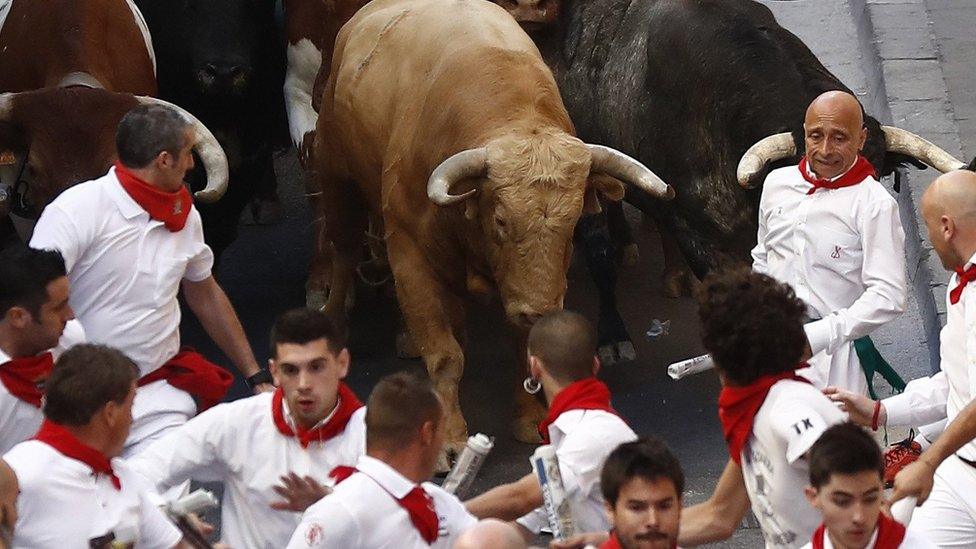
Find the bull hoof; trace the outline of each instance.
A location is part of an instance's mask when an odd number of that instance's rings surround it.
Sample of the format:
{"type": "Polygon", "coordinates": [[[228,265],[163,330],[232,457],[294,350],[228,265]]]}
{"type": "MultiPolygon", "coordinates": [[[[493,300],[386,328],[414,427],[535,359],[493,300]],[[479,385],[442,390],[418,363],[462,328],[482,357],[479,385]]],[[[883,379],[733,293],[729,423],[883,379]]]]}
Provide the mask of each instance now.
{"type": "Polygon", "coordinates": [[[598,349],[598,356],[603,366],[609,366],[621,362],[626,362],[635,360],[637,356],[633,343],[630,341],[620,341],[600,346],[598,349]]]}
{"type": "Polygon", "coordinates": [[[254,200],[250,206],[252,217],[256,225],[275,225],[280,223],[283,218],[283,209],[279,200],[254,200]]]}
{"type": "Polygon", "coordinates": [[[680,270],[666,271],[663,276],[663,286],[665,296],[671,298],[688,297],[692,295],[694,289],[697,284],[697,280],[688,270],[680,270]]]}
{"type": "Polygon", "coordinates": [[[396,343],[397,357],[400,359],[416,359],[421,357],[421,354],[413,339],[408,332],[404,330],[398,333],[396,337],[396,343]]]}
{"type": "Polygon", "coordinates": [[[638,247],[636,243],[631,243],[621,247],[621,255],[620,264],[624,267],[634,267],[638,265],[640,257],[638,247]]]}

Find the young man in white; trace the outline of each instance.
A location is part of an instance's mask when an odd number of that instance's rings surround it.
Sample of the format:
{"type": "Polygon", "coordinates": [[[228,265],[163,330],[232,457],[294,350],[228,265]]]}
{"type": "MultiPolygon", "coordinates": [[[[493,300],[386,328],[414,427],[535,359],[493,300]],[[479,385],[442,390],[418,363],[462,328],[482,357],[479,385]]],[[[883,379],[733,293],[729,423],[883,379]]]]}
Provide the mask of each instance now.
{"type": "Polygon", "coordinates": [[[119,161],[104,177],[69,188],[45,208],[34,230],[31,246],[59,250],[64,258],[72,288],[70,302],[90,340],[125,350],[140,369],[140,385],[134,407],[135,420],[124,454],[130,455],[168,429],[183,423],[198,411],[192,396],[199,398],[203,408],[220,401],[232,381],[231,374],[191,351],[181,352],[179,328],[181,315],[176,293],[182,288],[186,302],[210,336],[243,375],[271,391],[270,379],[263,378],[232,306],[212,276],[213,254],[203,240],[201,219],[182,180],[193,164],[194,127],[173,109],[158,105],[134,107],[120,122],[116,137],[119,161]]]}
{"type": "Polygon", "coordinates": [[[810,322],[804,327],[812,356],[803,375],[820,388],[831,385],[867,394],[870,380],[865,377],[859,355],[864,355],[872,368],[880,358],[870,341],[861,339],[902,313],[907,299],[904,236],[896,202],[879,183],[872,165],[860,154],[867,137],[861,106],[851,94],[833,90],[816,98],[807,109],[804,125],[806,152],[799,165],[771,171],[765,180],[760,201],[758,241],[752,252],[754,270],[790,285],[805,304],[810,322]]]}
{"type": "Polygon", "coordinates": [[[976,542],[976,413],[973,364],[976,360],[976,290],[970,282],[976,279],[976,173],[960,170],[942,175],[934,181],[923,196],[921,208],[931,242],[945,268],[956,273],[950,279],[947,295],[947,322],[940,335],[941,355],[941,371],[931,377],[912,380],[903,393],[878,402],[848,391],[831,391],[831,397],[844,405],[853,420],[863,425],[922,425],[947,418],[949,422],[945,431],[918,459],[895,476],[893,500],[909,496],[916,497],[921,507],[915,511],[909,529],[941,547],[973,547],[976,542]]]}
{"type": "Polygon", "coordinates": [[[17,245],[0,252],[0,455],[36,433],[43,419],[41,410],[42,384],[50,374],[54,361],[63,348],[84,341],[83,332],[77,322],[72,322],[74,314],[69,303],[69,284],[62,259],[57,252],[36,250],[17,245]]]}
{"type": "Polygon", "coordinates": [[[806,489],[807,500],[823,515],[823,523],[815,532],[811,541],[802,549],[897,549],[901,547],[908,549],[934,549],[935,545],[916,534],[906,532],[905,526],[885,515],[881,510],[884,497],[884,463],[880,449],[875,441],[865,430],[851,423],[843,423],[829,427],[809,451],[810,485],[806,489]]]}
{"type": "Polygon", "coordinates": [[[819,514],[804,503],[804,491],[808,477],[807,451],[828,426],[845,421],[846,415],[802,376],[806,369],[799,363],[807,341],[802,322],[807,308],[789,287],[765,275],[745,270],[733,270],[708,276],[701,286],[699,309],[704,345],[713,357],[723,386],[718,401],[720,418],[731,458],[710,499],[686,509],[682,513],[679,543],[688,546],[730,538],[750,505],[761,526],[767,549],[782,548],[795,549],[807,542],[820,521],[819,514]]]}
{"type": "Polygon", "coordinates": [[[355,467],[339,467],[331,473],[337,483],[333,492],[307,510],[287,547],[291,549],[316,548],[390,548],[405,549],[450,548],[459,534],[477,522],[458,499],[426,480],[433,474],[444,440],[445,410],[429,379],[400,372],[384,378],[375,386],[368,401],[366,416],[366,455],[360,457],[355,467]]]}
{"type": "MultiPolygon", "coordinates": [[[[526,388],[541,387],[549,406],[549,415],[539,428],[545,444],[553,444],[576,528],[584,532],[607,531],[610,525],[605,512],[600,486],[600,473],[607,455],[620,444],[636,439],[636,435],[611,406],[609,388],[595,377],[600,365],[595,353],[597,348],[595,334],[589,322],[578,313],[562,310],[548,313],[535,323],[529,333],[527,346],[532,379],[526,381],[526,388]]],[[[530,473],[515,482],[497,487],[466,502],[469,511],[480,518],[490,517],[516,521],[525,537],[530,540],[549,524],[542,503],[541,487],[534,473],[530,473]]]]}
{"type": "Polygon", "coordinates": [[[365,450],[365,409],[353,392],[341,381],[349,370],[350,356],[333,325],[322,312],[297,308],[280,316],[272,329],[271,345],[274,355],[268,363],[278,387],[274,393],[265,393],[213,407],[178,427],[127,461],[131,467],[151,480],[161,493],[189,479],[225,482],[222,511],[222,539],[233,548],[284,548],[298,524],[303,510],[323,496],[329,472],[338,465],[354,465],[365,450]]]}
{"type": "Polygon", "coordinates": [[[116,543],[134,543],[141,549],[185,547],[181,534],[157,506],[158,496],[144,480],[115,457],[121,452],[132,421],[131,411],[136,391],[137,367],[118,351],[102,346],[82,344],[74,347],[59,358],[47,383],[44,406],[45,421],[35,438],[18,444],[3,457],[16,474],[20,492],[17,502],[17,514],[12,547],[27,549],[57,549],[112,546],[116,543]]]}

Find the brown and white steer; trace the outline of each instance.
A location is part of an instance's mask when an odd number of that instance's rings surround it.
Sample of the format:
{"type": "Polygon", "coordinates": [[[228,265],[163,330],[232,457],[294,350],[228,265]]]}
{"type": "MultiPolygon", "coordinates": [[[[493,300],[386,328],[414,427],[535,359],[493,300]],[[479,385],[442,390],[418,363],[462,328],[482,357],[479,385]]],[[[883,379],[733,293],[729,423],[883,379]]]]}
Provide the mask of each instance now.
{"type": "MultiPolygon", "coordinates": [[[[0,192],[7,200],[0,199],[0,215],[5,215],[13,201],[21,207],[20,214],[36,219],[43,207],[67,187],[103,175],[115,160],[115,129],[123,114],[140,103],[165,103],[151,97],[157,90],[151,43],[137,8],[126,0],[9,0],[0,2],[0,93],[0,114],[0,163],[6,164],[0,174],[0,192]]],[[[222,195],[227,185],[227,160],[212,134],[185,110],[176,107],[195,127],[198,143],[196,149],[208,171],[207,188],[195,194],[200,201],[214,201],[222,195]]]]}
{"type": "MultiPolygon", "coordinates": [[[[320,181],[326,248],[332,264],[327,313],[342,322],[345,297],[361,254],[369,213],[381,218],[398,299],[410,333],[448,410],[447,449],[456,452],[466,441],[466,426],[458,402],[458,385],[463,369],[464,299],[469,295],[497,289],[508,320],[523,336],[540,314],[563,306],[574,228],[582,212],[598,208],[597,192],[616,200],[623,198],[623,179],[654,195],[670,199],[671,189],[639,162],[613,150],[578,140],[553,78],[529,37],[502,8],[481,0],[375,0],[359,11],[340,31],[331,70],[322,98],[313,158],[320,181]]],[[[519,388],[515,435],[522,440],[538,440],[536,427],[542,407],[519,388]]]]}

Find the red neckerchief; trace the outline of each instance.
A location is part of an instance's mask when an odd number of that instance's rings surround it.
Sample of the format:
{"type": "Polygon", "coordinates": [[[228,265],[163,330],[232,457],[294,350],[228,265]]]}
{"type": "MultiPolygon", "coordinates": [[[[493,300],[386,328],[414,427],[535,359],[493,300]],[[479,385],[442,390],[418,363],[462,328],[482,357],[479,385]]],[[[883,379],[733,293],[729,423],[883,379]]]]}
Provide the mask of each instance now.
{"type": "MultiPolygon", "coordinates": [[[[872,549],[898,549],[905,537],[906,533],[906,527],[900,523],[888,517],[883,513],[879,513],[879,519],[877,525],[878,535],[875,543],[872,549]]],[[[812,545],[813,549],[824,549],[825,525],[821,524],[814,534],[812,540],[812,545]]]]}
{"type": "Polygon", "coordinates": [[[198,401],[198,411],[201,412],[213,406],[221,401],[233,382],[233,375],[225,369],[209,361],[190,347],[184,347],[162,366],[138,380],[138,386],[143,386],[156,381],[165,379],[169,384],[194,396],[198,401]]]}
{"type": "Polygon", "coordinates": [[[610,405],[610,392],[607,386],[595,377],[590,377],[575,382],[571,384],[557,394],[550,405],[548,415],[544,421],[540,423],[538,430],[544,444],[549,444],[549,427],[562,413],[572,410],[601,410],[620,416],[610,405]]]}
{"type": "MultiPolygon", "coordinates": [[[[724,386],[721,390],[718,401],[720,419],[731,457],[736,464],[741,464],[741,452],[752,431],[755,416],[761,407],[773,385],[782,380],[792,380],[810,383],[807,379],[797,375],[793,370],[774,375],[762,376],[747,386],[739,387],[724,386]]],[[[802,363],[797,369],[808,367],[808,363],[802,363]]]]}
{"type": "Polygon", "coordinates": [[[958,277],[958,281],[956,287],[952,289],[949,295],[950,304],[957,304],[963,291],[968,284],[976,279],[976,265],[972,265],[968,269],[956,268],[955,271],[958,277]]]}
{"type": "Polygon", "coordinates": [[[146,211],[152,219],[163,222],[169,231],[174,232],[180,231],[184,227],[192,206],[192,199],[186,187],[181,187],[179,191],[173,192],[166,192],[156,188],[138,177],[118,161],[115,165],[117,178],[128,195],[146,211]]]}
{"type": "Polygon", "coordinates": [[[24,402],[32,405],[37,408],[41,408],[41,400],[43,393],[39,385],[45,381],[50,374],[54,364],[53,357],[49,351],[36,356],[12,359],[0,365],[0,381],[13,396],[24,402]]]}
{"type": "Polygon", "coordinates": [[[110,460],[100,452],[77,439],[69,430],[62,426],[49,420],[45,419],[34,439],[48,445],[66,457],[79,461],[89,466],[95,474],[103,474],[109,476],[116,490],[121,490],[121,484],[112,467],[110,460]]]}
{"type": "Polygon", "coordinates": [[[811,175],[808,171],[808,166],[806,157],[802,158],[799,163],[798,168],[804,179],[813,186],[806,194],[811,195],[819,189],[822,188],[834,189],[856,185],[860,183],[868,177],[878,178],[874,168],[865,157],[859,155],[853,166],[844,174],[832,181],[828,179],[821,179],[811,175]]]}
{"type": "MultiPolygon", "coordinates": [[[[598,549],[622,549],[622,548],[614,530],[611,530],[609,539],[607,541],[600,545],[598,549]]],[[[677,549],[676,541],[671,547],[673,549],[677,549]]]]}
{"type": "MultiPolygon", "coordinates": [[[[402,508],[408,512],[411,522],[421,536],[428,544],[432,544],[438,539],[439,525],[439,520],[435,509],[433,500],[421,486],[417,485],[402,498],[394,498],[402,508]]],[[[329,476],[335,479],[336,486],[356,472],[362,472],[351,466],[338,466],[331,471],[329,476]]],[[[390,495],[394,497],[374,479],[367,474],[363,473],[390,495]]]]}
{"type": "Polygon", "coordinates": [[[340,382],[338,388],[339,405],[330,418],[324,425],[308,430],[299,429],[297,436],[284,417],[283,396],[283,391],[279,386],[274,393],[272,401],[272,413],[274,422],[279,431],[285,436],[297,438],[303,448],[307,448],[308,444],[315,441],[322,442],[329,440],[342,432],[345,428],[353,413],[363,406],[353,391],[345,383],[340,382]]]}

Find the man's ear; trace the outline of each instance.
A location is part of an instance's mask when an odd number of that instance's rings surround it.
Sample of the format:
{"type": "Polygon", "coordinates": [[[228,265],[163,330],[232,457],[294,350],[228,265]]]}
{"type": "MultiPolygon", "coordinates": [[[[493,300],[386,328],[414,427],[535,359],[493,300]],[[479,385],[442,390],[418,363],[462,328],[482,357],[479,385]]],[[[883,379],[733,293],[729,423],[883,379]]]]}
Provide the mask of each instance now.
{"type": "Polygon", "coordinates": [[[529,358],[529,375],[533,378],[537,380],[541,380],[542,372],[541,361],[537,357],[530,355],[529,358]]]}
{"type": "Polygon", "coordinates": [[[269,372],[271,373],[275,386],[281,387],[280,376],[280,371],[276,361],[273,357],[268,359],[269,372]]]}
{"type": "Polygon", "coordinates": [[[819,502],[817,496],[819,492],[817,489],[811,486],[807,486],[804,490],[804,493],[807,499],[811,506],[819,510],[820,510],[819,502]]]}
{"type": "Polygon", "coordinates": [[[611,502],[604,500],[604,507],[606,516],[609,520],[612,528],[615,524],[615,510],[614,506],[609,503],[611,502]]]}
{"type": "Polygon", "coordinates": [[[594,355],[593,360],[592,371],[592,375],[595,377],[598,373],[601,367],[601,363],[598,357],[599,356],[594,355]]]}
{"type": "Polygon", "coordinates": [[[30,311],[23,307],[17,306],[12,306],[0,321],[6,322],[11,326],[18,329],[28,329],[34,320],[30,311]]]}
{"type": "Polygon", "coordinates": [[[437,423],[432,420],[428,420],[421,425],[420,432],[421,441],[425,447],[433,444],[437,430],[437,423]]]}
{"type": "Polygon", "coordinates": [[[338,367],[338,378],[341,379],[345,378],[348,373],[351,360],[351,356],[348,348],[343,348],[337,357],[338,367]]]}
{"type": "Polygon", "coordinates": [[[940,218],[940,222],[942,227],[942,234],[943,238],[947,243],[951,240],[955,233],[955,223],[950,217],[946,215],[942,215],[940,218]]]}

